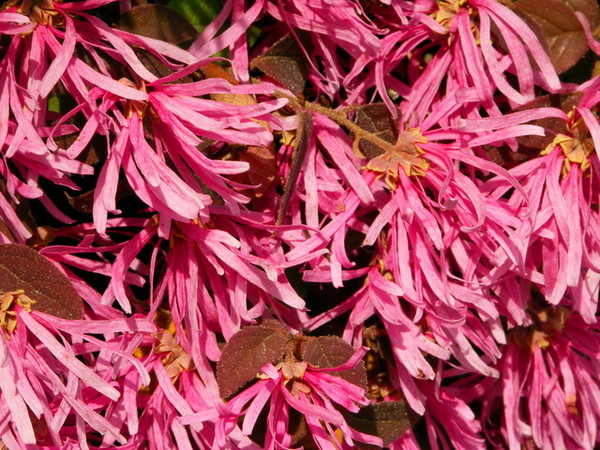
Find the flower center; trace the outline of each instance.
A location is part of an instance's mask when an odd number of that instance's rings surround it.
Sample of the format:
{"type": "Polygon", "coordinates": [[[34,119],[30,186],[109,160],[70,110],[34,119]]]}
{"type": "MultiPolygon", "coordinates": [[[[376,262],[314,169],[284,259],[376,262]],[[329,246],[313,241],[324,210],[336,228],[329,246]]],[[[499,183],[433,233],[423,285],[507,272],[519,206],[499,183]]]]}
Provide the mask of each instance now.
{"type": "MultiPolygon", "coordinates": [[[[432,17],[445,28],[449,30],[453,19],[467,2],[467,0],[437,0],[438,10],[432,14],[432,17]]],[[[469,6],[468,11],[470,15],[472,11],[471,9],[469,6]]]]}
{"type": "Polygon", "coordinates": [[[366,165],[366,169],[376,172],[384,174],[386,182],[391,189],[396,189],[399,173],[399,168],[401,168],[407,176],[423,176],[429,167],[429,162],[422,156],[425,152],[420,145],[427,143],[427,139],[423,136],[418,128],[410,128],[399,134],[396,144],[387,146],[381,154],[371,159],[366,165]]]}
{"type": "MultiPolygon", "coordinates": [[[[129,100],[125,103],[124,110],[125,117],[130,118],[135,112],[142,121],[146,116],[153,122],[159,122],[160,120],[158,115],[153,107],[148,101],[133,100],[129,100]]],[[[127,86],[141,91],[147,93],[148,90],[144,81],[140,80],[139,84],[127,78],[120,78],[119,82],[127,86]]]]}
{"type": "Polygon", "coordinates": [[[194,370],[194,364],[190,356],[185,351],[176,341],[174,336],[168,331],[161,331],[156,336],[159,342],[156,347],[156,352],[166,355],[161,360],[169,376],[173,379],[177,378],[184,370],[188,372],[194,370]]]}
{"type": "Polygon", "coordinates": [[[11,7],[19,4],[18,8],[18,12],[29,17],[32,21],[42,25],[60,26],[64,23],[63,19],[54,8],[54,0],[23,0],[20,2],[17,0],[7,2],[7,6],[11,7]]]}
{"type": "Polygon", "coordinates": [[[579,165],[581,171],[586,172],[590,167],[590,157],[594,151],[594,145],[588,129],[584,121],[580,118],[575,123],[568,127],[571,137],[564,134],[558,134],[549,146],[541,152],[541,155],[547,155],[559,146],[565,157],[562,169],[562,177],[566,176],[569,172],[574,164],[579,165]]]}
{"type": "Polygon", "coordinates": [[[544,308],[534,312],[533,318],[534,324],[527,327],[517,327],[511,331],[511,338],[519,346],[524,348],[528,347],[533,352],[536,348],[547,349],[551,343],[552,336],[563,329],[569,316],[569,312],[567,308],[561,307],[556,308],[544,308]]]}

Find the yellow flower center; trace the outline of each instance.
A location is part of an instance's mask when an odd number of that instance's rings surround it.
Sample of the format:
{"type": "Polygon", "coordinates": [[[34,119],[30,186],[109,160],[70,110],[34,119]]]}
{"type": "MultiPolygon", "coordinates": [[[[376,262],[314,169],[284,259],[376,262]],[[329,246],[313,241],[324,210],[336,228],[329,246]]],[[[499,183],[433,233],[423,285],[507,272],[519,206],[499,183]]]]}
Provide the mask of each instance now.
{"type": "Polygon", "coordinates": [[[546,308],[536,311],[533,316],[534,324],[527,327],[517,327],[511,331],[511,337],[514,342],[521,347],[528,347],[533,352],[536,348],[547,349],[551,344],[552,336],[559,332],[561,332],[565,325],[569,316],[569,312],[567,308],[561,307],[556,308],[546,308]]]}
{"type": "MultiPolygon", "coordinates": [[[[451,23],[454,18],[467,2],[467,0],[437,0],[438,10],[432,14],[432,17],[445,28],[449,30],[451,23]]],[[[469,14],[473,13],[469,6],[468,9],[469,14]]]]}
{"type": "Polygon", "coordinates": [[[551,144],[546,147],[541,153],[542,156],[553,152],[557,147],[561,149],[565,157],[562,169],[562,177],[566,176],[574,165],[579,165],[581,172],[586,172],[590,167],[590,157],[595,150],[593,142],[586,125],[581,118],[569,127],[570,136],[563,134],[558,134],[554,139],[551,144]]]}
{"type": "Polygon", "coordinates": [[[0,9],[7,9],[18,4],[18,12],[29,17],[35,23],[43,25],[62,26],[64,23],[64,18],[58,14],[54,7],[55,0],[11,0],[5,3],[4,7],[0,9]]]}

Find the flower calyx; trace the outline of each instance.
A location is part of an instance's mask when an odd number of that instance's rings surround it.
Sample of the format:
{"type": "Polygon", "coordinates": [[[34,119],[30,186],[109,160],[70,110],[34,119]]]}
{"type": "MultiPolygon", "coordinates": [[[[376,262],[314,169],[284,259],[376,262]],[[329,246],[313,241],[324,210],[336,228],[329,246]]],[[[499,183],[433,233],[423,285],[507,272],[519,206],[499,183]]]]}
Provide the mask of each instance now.
{"type": "Polygon", "coordinates": [[[400,170],[401,168],[406,176],[424,176],[429,167],[429,163],[423,156],[425,153],[420,144],[424,144],[428,142],[421,132],[419,128],[409,128],[399,134],[395,145],[386,146],[383,153],[374,157],[368,162],[365,168],[374,172],[384,174],[386,184],[393,190],[396,188],[400,170]]]}

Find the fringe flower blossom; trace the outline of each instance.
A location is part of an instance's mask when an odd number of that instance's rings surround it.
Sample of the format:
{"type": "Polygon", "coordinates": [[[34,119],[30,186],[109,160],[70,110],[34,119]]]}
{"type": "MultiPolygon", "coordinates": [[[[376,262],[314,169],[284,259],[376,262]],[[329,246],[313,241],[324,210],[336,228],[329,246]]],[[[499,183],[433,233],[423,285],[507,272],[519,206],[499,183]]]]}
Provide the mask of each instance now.
{"type": "Polygon", "coordinates": [[[349,427],[343,416],[336,408],[334,404],[350,412],[358,412],[359,406],[368,404],[364,390],[357,386],[332,373],[350,369],[358,364],[366,352],[364,348],[356,351],[354,355],[343,365],[331,368],[313,368],[305,362],[286,360],[275,368],[271,363],[264,366],[259,380],[251,387],[244,390],[227,403],[227,409],[230,415],[228,421],[243,415],[242,432],[248,435],[252,432],[261,413],[268,403],[267,430],[265,437],[264,448],[271,449],[284,447],[288,448],[293,445],[292,436],[287,432],[291,418],[290,408],[304,415],[309,430],[316,444],[322,449],[342,448],[336,436],[336,429],[341,430],[345,445],[353,446],[352,439],[374,445],[380,444],[380,439],[357,431],[349,427]]]}

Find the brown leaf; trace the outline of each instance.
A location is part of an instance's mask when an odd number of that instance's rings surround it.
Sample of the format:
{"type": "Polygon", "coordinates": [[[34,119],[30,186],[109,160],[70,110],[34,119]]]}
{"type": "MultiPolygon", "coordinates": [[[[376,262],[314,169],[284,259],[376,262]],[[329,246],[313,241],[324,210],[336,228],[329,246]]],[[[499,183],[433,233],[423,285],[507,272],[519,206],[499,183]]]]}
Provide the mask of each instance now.
{"type": "Polygon", "coordinates": [[[221,78],[229,82],[229,83],[237,85],[238,83],[231,73],[231,72],[220,66],[214,63],[209,63],[204,65],[200,69],[201,73],[207,78],[221,78]]]}
{"type": "MultiPolygon", "coordinates": [[[[394,145],[397,139],[397,126],[389,110],[385,104],[381,103],[376,103],[359,107],[356,111],[354,120],[357,125],[366,131],[374,133],[382,139],[394,145]]],[[[385,152],[385,151],[375,144],[363,138],[358,141],[359,150],[369,159],[371,159],[385,152]]]]}
{"type": "MultiPolygon", "coordinates": [[[[318,368],[328,368],[340,366],[347,362],[354,353],[356,349],[339,337],[331,336],[324,336],[316,338],[309,339],[305,345],[302,357],[303,361],[309,363],[318,368]]],[[[338,372],[327,372],[333,376],[338,376],[349,382],[367,390],[367,381],[366,370],[363,362],[361,362],[352,369],[338,372]]]]}
{"type": "Polygon", "coordinates": [[[128,32],[178,45],[195,38],[198,34],[194,27],[182,16],[174,10],[166,6],[158,4],[144,4],[135,7],[120,16],[118,24],[118,28],[128,32]]]}
{"type": "MultiPolygon", "coordinates": [[[[134,52],[140,61],[144,66],[147,69],[152,73],[159,78],[163,78],[172,74],[175,70],[170,67],[152,53],[142,48],[133,48],[134,52]]],[[[192,82],[193,80],[189,75],[176,80],[176,83],[192,82]]]]}
{"type": "Polygon", "coordinates": [[[271,329],[280,333],[282,333],[286,335],[286,337],[289,333],[289,330],[282,323],[275,319],[267,318],[263,318],[265,319],[259,319],[260,323],[258,324],[263,327],[271,329]]]}
{"type": "Polygon", "coordinates": [[[16,243],[17,242],[17,238],[16,237],[11,230],[4,220],[0,219],[0,232],[12,242],[16,243]]]}
{"type": "MultiPolygon", "coordinates": [[[[257,68],[269,77],[272,78],[296,95],[302,92],[305,86],[309,68],[310,67],[304,53],[293,35],[288,34],[271,46],[264,54],[253,59],[250,64],[250,68],[257,68]]],[[[309,42],[308,34],[300,32],[296,35],[304,42],[309,42]]]]}
{"type": "MultiPolygon", "coordinates": [[[[388,445],[400,437],[407,431],[412,428],[421,416],[415,413],[410,409],[405,401],[387,401],[368,405],[364,407],[357,413],[351,413],[347,411],[341,411],[351,428],[367,434],[380,437],[384,445],[388,445]]],[[[373,446],[369,446],[358,443],[357,448],[376,448],[373,446]]]]}
{"type": "Polygon", "coordinates": [[[563,0],[565,4],[571,8],[574,11],[582,12],[586,17],[590,24],[591,29],[594,30],[598,25],[600,21],[600,7],[597,0],[563,0]]]}
{"type": "Polygon", "coordinates": [[[237,151],[236,160],[247,162],[250,166],[248,171],[243,173],[229,176],[234,181],[258,187],[255,188],[242,190],[241,193],[251,198],[260,198],[269,188],[275,179],[277,168],[275,157],[275,149],[271,146],[249,146],[237,151]]]}
{"type": "Polygon", "coordinates": [[[28,297],[34,300],[33,309],[42,312],[64,319],[81,319],[83,315],[83,304],[81,299],[66,276],[44,257],[34,250],[26,246],[17,244],[1,244],[0,249],[0,292],[10,292],[22,289],[28,297]]]}
{"type": "MultiPolygon", "coordinates": [[[[70,195],[66,192],[64,192],[66,198],[71,207],[76,211],[87,214],[92,214],[94,197],[96,192],[94,188],[92,190],[73,196],[70,195]]],[[[134,194],[134,192],[127,181],[122,180],[117,183],[116,201],[120,201],[134,194]]]]}
{"type": "MultiPolygon", "coordinates": [[[[256,100],[252,95],[246,94],[219,93],[215,94],[211,94],[211,99],[221,102],[241,106],[246,106],[256,104],[256,100]]],[[[229,71],[224,68],[213,63],[209,63],[200,68],[200,72],[207,78],[220,78],[225,80],[234,85],[238,85],[238,82],[229,71]]]]}
{"type": "Polygon", "coordinates": [[[558,74],[567,70],[580,60],[588,50],[587,41],[582,27],[572,9],[562,0],[519,0],[510,6],[517,13],[528,23],[532,25],[532,29],[538,35],[538,39],[547,43],[548,52],[552,63],[558,74]]]}
{"type": "Polygon", "coordinates": [[[258,325],[245,327],[235,334],[231,338],[224,348],[217,364],[217,380],[221,397],[225,399],[231,396],[247,383],[254,380],[263,366],[268,363],[276,364],[282,359],[288,339],[288,335],[277,329],[258,325]]]}
{"type": "Polygon", "coordinates": [[[54,228],[50,226],[39,226],[33,231],[35,231],[26,243],[27,246],[33,248],[41,247],[49,245],[56,237],[54,228]]]}

